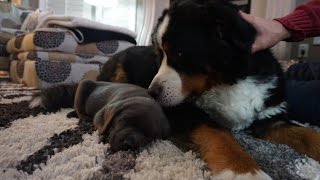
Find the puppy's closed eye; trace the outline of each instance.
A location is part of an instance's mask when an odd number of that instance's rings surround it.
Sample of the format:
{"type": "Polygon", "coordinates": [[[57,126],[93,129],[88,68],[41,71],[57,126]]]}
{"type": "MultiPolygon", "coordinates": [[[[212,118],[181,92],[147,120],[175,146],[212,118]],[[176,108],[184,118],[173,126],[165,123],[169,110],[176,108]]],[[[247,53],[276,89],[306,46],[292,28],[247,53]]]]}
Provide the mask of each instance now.
{"type": "Polygon", "coordinates": [[[94,125],[97,129],[100,135],[105,133],[107,130],[112,124],[113,119],[122,108],[121,107],[121,103],[114,103],[110,104],[107,104],[104,108],[97,112],[97,113],[94,118],[94,125]]]}
{"type": "Polygon", "coordinates": [[[95,127],[98,129],[99,133],[102,137],[101,141],[107,140],[113,150],[125,150],[129,149],[134,150],[145,145],[147,143],[154,139],[159,138],[163,138],[168,136],[170,128],[169,123],[164,114],[160,105],[150,98],[142,97],[134,97],[123,100],[118,101],[114,103],[108,104],[101,110],[95,115],[94,122],[95,127]]]}

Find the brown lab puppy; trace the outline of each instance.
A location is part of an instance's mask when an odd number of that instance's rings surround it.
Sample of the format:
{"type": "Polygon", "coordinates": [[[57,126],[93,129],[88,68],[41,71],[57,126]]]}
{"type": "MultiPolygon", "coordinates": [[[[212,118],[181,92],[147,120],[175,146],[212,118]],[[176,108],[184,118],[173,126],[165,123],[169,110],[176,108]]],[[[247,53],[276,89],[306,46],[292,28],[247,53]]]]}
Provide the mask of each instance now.
{"type": "Polygon", "coordinates": [[[169,123],[160,105],[155,101],[148,94],[146,89],[134,85],[104,82],[96,82],[89,80],[85,80],[80,83],[75,96],[75,109],[79,118],[84,121],[93,121],[94,125],[98,130],[103,141],[107,140],[110,144],[113,151],[132,149],[131,150],[137,149],[154,139],[165,138],[169,135],[170,129],[169,123]]]}

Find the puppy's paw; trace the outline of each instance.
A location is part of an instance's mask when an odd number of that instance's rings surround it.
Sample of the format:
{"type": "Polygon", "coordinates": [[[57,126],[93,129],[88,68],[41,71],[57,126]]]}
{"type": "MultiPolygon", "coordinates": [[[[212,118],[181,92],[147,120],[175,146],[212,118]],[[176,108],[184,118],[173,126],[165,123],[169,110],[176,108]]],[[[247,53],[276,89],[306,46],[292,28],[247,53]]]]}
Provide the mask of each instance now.
{"type": "Polygon", "coordinates": [[[214,179],[217,180],[271,180],[272,178],[264,172],[261,170],[256,171],[253,173],[238,174],[230,170],[226,170],[220,173],[216,176],[214,176],[214,179]]]}
{"type": "Polygon", "coordinates": [[[65,116],[68,118],[78,118],[77,112],[76,111],[72,111],[70,112],[65,116]]]}
{"type": "Polygon", "coordinates": [[[44,106],[41,96],[36,96],[32,97],[32,98],[29,104],[29,108],[34,109],[32,108],[40,107],[44,107],[44,106]]]}

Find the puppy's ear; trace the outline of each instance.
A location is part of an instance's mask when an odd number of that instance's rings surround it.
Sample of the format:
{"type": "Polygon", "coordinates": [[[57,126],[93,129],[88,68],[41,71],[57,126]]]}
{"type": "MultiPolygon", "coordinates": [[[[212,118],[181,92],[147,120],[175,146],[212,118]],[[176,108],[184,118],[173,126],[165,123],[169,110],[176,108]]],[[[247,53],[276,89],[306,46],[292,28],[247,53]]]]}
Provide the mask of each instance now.
{"type": "Polygon", "coordinates": [[[93,120],[95,128],[98,130],[99,134],[104,134],[111,125],[119,111],[123,110],[122,109],[121,103],[117,102],[118,103],[108,104],[103,108],[97,112],[93,120]]]}

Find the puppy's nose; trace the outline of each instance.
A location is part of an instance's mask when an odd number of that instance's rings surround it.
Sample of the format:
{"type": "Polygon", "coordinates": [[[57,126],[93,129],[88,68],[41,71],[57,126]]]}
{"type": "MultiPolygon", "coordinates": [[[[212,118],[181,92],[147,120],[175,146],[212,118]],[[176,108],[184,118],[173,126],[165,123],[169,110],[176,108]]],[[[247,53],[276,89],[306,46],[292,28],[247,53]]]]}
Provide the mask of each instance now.
{"type": "Polygon", "coordinates": [[[148,90],[149,95],[150,95],[155,99],[156,99],[160,96],[162,89],[162,87],[156,84],[155,84],[151,86],[150,86],[148,90]]]}
{"type": "Polygon", "coordinates": [[[124,140],[122,149],[127,150],[132,149],[132,150],[136,148],[137,144],[134,139],[135,138],[129,137],[124,140]]]}

